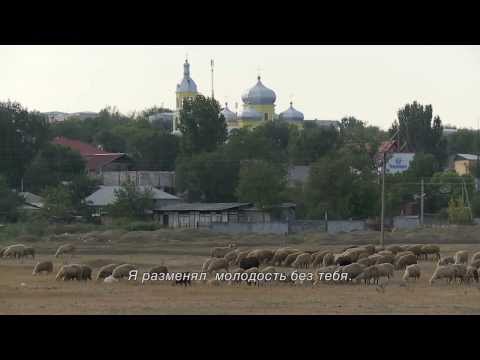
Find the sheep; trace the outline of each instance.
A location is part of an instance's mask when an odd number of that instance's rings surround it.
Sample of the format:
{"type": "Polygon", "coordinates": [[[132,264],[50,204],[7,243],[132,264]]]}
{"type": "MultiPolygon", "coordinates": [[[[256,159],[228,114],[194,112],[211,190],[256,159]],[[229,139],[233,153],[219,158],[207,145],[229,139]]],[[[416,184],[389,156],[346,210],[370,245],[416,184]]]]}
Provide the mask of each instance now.
{"type": "Polygon", "coordinates": [[[235,265],[239,265],[241,260],[246,258],[250,252],[252,250],[243,250],[245,251],[240,251],[237,256],[236,260],[234,262],[235,265]]]}
{"type": "Polygon", "coordinates": [[[53,263],[50,261],[43,261],[41,262],[37,262],[37,263],[34,268],[32,274],[35,275],[40,274],[43,272],[47,272],[45,273],[50,274],[52,271],[53,273],[53,263]]]}
{"type": "Polygon", "coordinates": [[[446,257],[442,258],[437,262],[437,266],[442,266],[446,265],[453,264],[455,263],[455,259],[451,256],[446,257]]]}
{"type": "Polygon", "coordinates": [[[292,264],[293,267],[297,269],[300,268],[308,268],[311,262],[311,255],[308,253],[303,253],[299,255],[298,255],[294,262],[292,264]]]}
{"type": "Polygon", "coordinates": [[[314,276],[314,280],[313,285],[319,284],[321,282],[325,280],[325,276],[323,274],[323,277],[324,278],[320,279],[320,275],[321,273],[326,274],[326,273],[330,273],[330,274],[338,270],[338,266],[336,265],[328,265],[330,266],[325,266],[320,268],[315,272],[314,276]]]}
{"type": "Polygon", "coordinates": [[[324,250],[313,254],[312,257],[312,267],[317,268],[315,267],[322,266],[323,264],[323,259],[326,254],[330,252],[328,250],[324,250]]]}
{"type": "MultiPolygon", "coordinates": [[[[252,267],[244,271],[245,275],[246,274],[258,273],[259,271],[258,267],[252,267]]],[[[256,283],[256,281],[249,281],[249,276],[246,281],[248,285],[251,285],[256,283]]]]}
{"type": "Polygon", "coordinates": [[[211,257],[214,258],[222,258],[229,252],[233,249],[236,248],[236,244],[235,243],[231,243],[226,247],[214,247],[211,251],[211,257]]]}
{"type": "Polygon", "coordinates": [[[257,268],[261,265],[260,264],[257,258],[253,257],[248,257],[243,259],[242,259],[239,264],[239,267],[243,269],[243,270],[247,270],[251,268],[257,268]]]}
{"type": "Polygon", "coordinates": [[[340,254],[335,255],[334,262],[336,265],[343,266],[348,265],[354,262],[351,256],[352,255],[345,252],[340,254]]]}
{"type": "Polygon", "coordinates": [[[205,260],[202,266],[202,268],[201,272],[203,273],[207,272],[208,268],[210,264],[214,259],[215,258],[207,258],[209,259],[205,260]]]}
{"type": "Polygon", "coordinates": [[[168,273],[168,268],[166,266],[162,265],[159,265],[152,268],[148,271],[151,274],[164,274],[168,273]]]}
{"type": "Polygon", "coordinates": [[[239,249],[235,249],[228,252],[224,257],[227,261],[230,265],[231,264],[236,260],[239,253],[240,252],[239,249]]]}
{"type": "MultiPolygon", "coordinates": [[[[259,272],[265,274],[269,273],[272,274],[276,272],[276,271],[275,267],[271,266],[268,266],[266,267],[259,272]]],[[[265,278],[263,280],[259,281],[257,281],[257,284],[258,286],[263,285],[269,282],[270,281],[265,278]]]]}
{"type": "Polygon", "coordinates": [[[477,269],[480,267],[480,259],[477,259],[473,261],[470,263],[470,267],[471,266],[477,269]]]}
{"type": "Polygon", "coordinates": [[[282,266],[287,267],[291,266],[291,265],[296,259],[298,255],[302,254],[302,252],[298,251],[300,252],[295,252],[288,255],[285,259],[282,264],[282,266]]]}
{"type": "Polygon", "coordinates": [[[450,265],[454,270],[454,280],[460,279],[460,282],[464,282],[465,278],[467,274],[467,266],[464,264],[452,264],[454,265],[450,265]]]}
{"type": "Polygon", "coordinates": [[[119,264],[114,263],[103,266],[99,269],[96,278],[96,280],[105,279],[110,276],[111,276],[113,271],[119,264]]]}
{"type": "Polygon", "coordinates": [[[435,280],[443,279],[447,279],[448,284],[449,283],[454,279],[455,275],[455,270],[452,265],[446,265],[442,266],[438,266],[435,270],[429,282],[431,286],[433,284],[435,280]]]}
{"type": "Polygon", "coordinates": [[[33,247],[29,247],[25,246],[24,251],[23,257],[24,255],[24,257],[29,256],[31,256],[33,260],[35,257],[35,249],[33,247]]]}
{"type": "Polygon", "coordinates": [[[79,266],[81,270],[80,277],[78,280],[84,280],[84,281],[88,280],[92,280],[91,273],[92,275],[92,270],[89,266],[81,264],[79,266]]]}
{"type": "Polygon", "coordinates": [[[172,285],[176,286],[177,285],[182,285],[182,283],[185,287],[190,286],[191,286],[191,283],[190,272],[183,272],[182,275],[182,277],[178,279],[176,277],[175,279],[172,284],[172,285]]]}
{"type": "Polygon", "coordinates": [[[228,261],[223,258],[214,258],[210,263],[207,269],[207,273],[211,274],[212,272],[221,270],[222,269],[226,270],[227,273],[229,270],[228,265],[229,267],[228,261]]]}
{"type": "Polygon", "coordinates": [[[137,270],[137,267],[131,264],[124,264],[117,266],[112,272],[112,276],[117,279],[122,279],[130,275],[130,272],[133,271],[137,270]]]}
{"type": "Polygon", "coordinates": [[[374,245],[367,245],[363,246],[363,247],[368,254],[370,255],[374,254],[376,250],[374,245]]]}
{"type": "Polygon", "coordinates": [[[390,277],[394,277],[394,266],[390,263],[382,263],[374,265],[378,270],[378,274],[379,278],[383,277],[387,277],[387,279],[390,279],[390,277]]]}
{"type": "Polygon", "coordinates": [[[417,245],[410,245],[407,247],[407,251],[410,251],[414,253],[417,258],[419,258],[421,257],[423,253],[422,249],[423,245],[419,244],[415,244],[417,245]]]}
{"type": "Polygon", "coordinates": [[[380,255],[394,256],[394,255],[391,251],[387,250],[383,250],[381,251],[375,254],[380,255]]]}
{"type": "Polygon", "coordinates": [[[357,276],[367,267],[359,263],[353,263],[342,267],[339,271],[343,274],[345,273],[348,274],[348,281],[351,281],[357,276]]]}
{"type": "Polygon", "coordinates": [[[13,257],[17,259],[22,259],[24,256],[25,246],[22,244],[14,244],[16,245],[11,245],[7,247],[3,253],[3,257],[6,258],[13,257]]]}
{"type": "Polygon", "coordinates": [[[382,255],[379,253],[369,256],[370,259],[374,259],[375,260],[375,264],[389,263],[392,264],[395,262],[395,256],[392,254],[386,254],[382,255]]]}
{"type": "Polygon", "coordinates": [[[65,281],[76,279],[76,280],[80,280],[82,276],[82,269],[79,265],[75,264],[72,264],[68,265],[63,265],[60,269],[56,276],[57,281],[62,279],[65,281]]]}
{"type": "MultiPolygon", "coordinates": [[[[238,273],[241,274],[245,271],[241,268],[237,268],[231,271],[231,272],[233,275],[238,273]]],[[[241,281],[240,279],[234,280],[234,278],[231,278],[233,279],[229,281],[230,286],[231,285],[233,284],[237,284],[241,283],[241,281]]]]}
{"type": "Polygon", "coordinates": [[[107,276],[105,279],[104,277],[104,282],[107,283],[111,283],[118,282],[119,280],[115,278],[111,275],[107,276]]]}
{"type": "Polygon", "coordinates": [[[469,283],[473,280],[478,283],[479,281],[479,276],[477,268],[476,268],[472,266],[469,266],[468,265],[466,274],[465,279],[466,282],[469,283]]]}
{"type": "MultiPolygon", "coordinates": [[[[479,260],[480,260],[480,251],[475,253],[474,253],[471,259],[472,262],[479,260]]],[[[1,257],[1,252],[0,255],[1,257]]]]}
{"type": "Polygon", "coordinates": [[[358,260],[357,263],[358,263],[367,267],[370,266],[375,265],[377,260],[377,258],[373,258],[367,257],[368,258],[363,258],[358,260]]]}
{"type": "Polygon", "coordinates": [[[366,283],[370,284],[370,283],[373,278],[374,282],[374,283],[378,283],[379,277],[379,271],[376,265],[372,265],[374,266],[367,267],[358,275],[353,279],[357,281],[360,280],[364,280],[365,285],[366,283]]]}
{"type": "Polygon", "coordinates": [[[4,258],[3,257],[5,250],[9,247],[7,246],[0,249],[0,258],[4,258]]]}
{"type": "Polygon", "coordinates": [[[402,250],[401,246],[395,245],[391,245],[386,248],[386,250],[387,250],[391,252],[395,255],[400,252],[402,251],[402,250]]]}
{"type": "Polygon", "coordinates": [[[406,268],[406,266],[414,264],[417,264],[417,258],[415,255],[409,254],[410,255],[405,255],[399,258],[395,261],[395,269],[398,270],[402,270],[406,268]]]}
{"type": "Polygon", "coordinates": [[[57,250],[55,254],[56,259],[57,258],[61,255],[66,254],[70,254],[73,259],[74,252],[76,251],[75,245],[74,247],[72,244],[63,244],[65,245],[61,245],[57,250]]]}
{"type": "Polygon", "coordinates": [[[273,266],[278,266],[282,264],[282,263],[288,255],[295,252],[299,252],[299,250],[291,248],[280,248],[275,251],[271,262],[273,266]]]}
{"type": "Polygon", "coordinates": [[[468,263],[469,253],[466,251],[458,251],[455,255],[454,260],[455,258],[455,264],[464,264],[468,263]]]}
{"type": "Polygon", "coordinates": [[[415,280],[419,279],[421,274],[421,270],[418,264],[411,264],[406,267],[404,274],[402,278],[404,281],[408,281],[409,278],[414,278],[415,280]]]}
{"type": "Polygon", "coordinates": [[[257,258],[260,264],[265,264],[269,262],[273,257],[275,253],[271,250],[265,249],[257,249],[250,252],[247,257],[253,257],[257,258]]]}
{"type": "Polygon", "coordinates": [[[333,253],[330,252],[326,254],[325,255],[323,259],[323,265],[324,267],[332,265],[336,264],[335,263],[335,258],[333,253]]]}
{"type": "Polygon", "coordinates": [[[398,259],[403,256],[408,255],[412,255],[417,256],[411,251],[402,251],[395,254],[395,259],[398,259]]]}
{"type": "Polygon", "coordinates": [[[428,260],[428,255],[433,255],[433,259],[439,260],[440,258],[440,247],[436,245],[428,244],[427,245],[423,245],[421,249],[422,250],[422,254],[425,256],[425,260],[428,260]]]}

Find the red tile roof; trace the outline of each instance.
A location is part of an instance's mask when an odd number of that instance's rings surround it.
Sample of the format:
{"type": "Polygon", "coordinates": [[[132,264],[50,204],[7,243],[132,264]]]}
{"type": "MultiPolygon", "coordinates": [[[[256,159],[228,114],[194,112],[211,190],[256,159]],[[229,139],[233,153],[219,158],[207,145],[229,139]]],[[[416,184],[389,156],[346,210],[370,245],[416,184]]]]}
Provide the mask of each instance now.
{"type": "Polygon", "coordinates": [[[68,147],[73,150],[79,152],[86,162],[86,166],[89,171],[94,171],[101,168],[106,165],[124,156],[124,153],[109,153],[94,146],[90,144],[85,143],[78,140],[70,139],[62,137],[57,137],[51,142],[54,144],[60,145],[68,147]]]}

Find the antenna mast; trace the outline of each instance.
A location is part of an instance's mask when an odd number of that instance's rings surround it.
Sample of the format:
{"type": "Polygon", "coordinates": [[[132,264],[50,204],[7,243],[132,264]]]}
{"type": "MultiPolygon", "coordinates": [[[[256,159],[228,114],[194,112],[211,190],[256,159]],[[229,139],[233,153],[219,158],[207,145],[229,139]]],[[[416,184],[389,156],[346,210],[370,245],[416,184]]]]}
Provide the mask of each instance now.
{"type": "Polygon", "coordinates": [[[212,99],[214,99],[214,61],[215,60],[211,59],[211,85],[212,99]]]}

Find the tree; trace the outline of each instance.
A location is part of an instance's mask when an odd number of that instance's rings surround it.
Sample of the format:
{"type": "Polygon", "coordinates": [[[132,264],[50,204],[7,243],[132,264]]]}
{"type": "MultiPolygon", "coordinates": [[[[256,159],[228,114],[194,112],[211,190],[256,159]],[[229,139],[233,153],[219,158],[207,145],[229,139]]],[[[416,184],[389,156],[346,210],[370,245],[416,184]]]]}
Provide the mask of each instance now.
{"type": "Polygon", "coordinates": [[[48,131],[49,127],[47,117],[37,112],[31,112],[24,108],[18,103],[7,102],[5,103],[0,103],[0,173],[5,175],[8,185],[20,190],[22,180],[27,167],[39,150],[48,139],[48,131]]]}
{"type": "Polygon", "coordinates": [[[38,154],[27,170],[25,176],[25,188],[30,192],[39,193],[47,187],[54,187],[65,181],[70,181],[77,177],[86,173],[85,162],[81,155],[77,152],[64,146],[55,144],[46,144],[38,154]]]}
{"type": "Polygon", "coordinates": [[[188,201],[227,202],[236,201],[235,190],[237,186],[238,182],[240,162],[229,158],[223,151],[218,150],[210,153],[203,153],[189,157],[181,158],[178,162],[176,170],[176,176],[177,190],[181,192],[187,191],[188,201]]]}
{"type": "Polygon", "coordinates": [[[423,106],[415,101],[411,104],[408,104],[398,111],[397,118],[390,130],[390,134],[393,135],[398,131],[398,138],[401,145],[406,144],[407,150],[413,152],[421,152],[433,154],[441,166],[445,161],[447,156],[446,149],[446,140],[443,136],[443,128],[441,120],[439,116],[433,117],[432,105],[423,106]]]}
{"type": "Polygon", "coordinates": [[[135,183],[131,181],[128,181],[124,183],[120,189],[115,191],[116,201],[107,208],[108,213],[115,217],[119,218],[140,219],[144,219],[147,215],[147,213],[153,209],[154,204],[152,191],[147,188],[142,189],[137,187],[135,183]]]}
{"type": "Polygon", "coordinates": [[[458,129],[456,132],[450,135],[446,138],[447,144],[448,154],[452,155],[460,153],[475,154],[480,153],[480,136],[479,132],[475,130],[465,129],[458,129]]]}
{"type": "Polygon", "coordinates": [[[259,209],[267,209],[284,200],[284,192],[286,188],[286,171],[281,166],[261,160],[245,161],[241,166],[238,186],[236,192],[240,201],[249,202],[253,202],[259,209]]]}
{"type": "Polygon", "coordinates": [[[408,174],[412,175],[412,180],[419,180],[422,178],[428,178],[432,177],[434,173],[439,172],[440,168],[436,159],[433,154],[427,154],[419,152],[420,153],[416,153],[407,171],[408,174]]]}
{"type": "Polygon", "coordinates": [[[68,190],[64,185],[59,185],[54,187],[49,187],[42,192],[41,195],[44,199],[44,205],[40,212],[42,216],[50,221],[69,221],[72,217],[74,212],[71,194],[68,190]]]}
{"type": "Polygon", "coordinates": [[[4,221],[11,222],[15,222],[18,218],[18,207],[22,205],[23,201],[21,197],[10,189],[4,176],[0,176],[0,222],[4,221]]]}
{"type": "Polygon", "coordinates": [[[183,150],[185,154],[192,154],[207,151],[207,152],[214,151],[220,145],[224,143],[227,137],[227,128],[224,116],[220,114],[220,105],[216,100],[199,95],[193,98],[184,100],[183,107],[180,113],[180,122],[178,127],[182,134],[181,142],[183,150]]]}
{"type": "Polygon", "coordinates": [[[472,223],[472,220],[470,211],[465,205],[462,199],[451,198],[449,202],[448,211],[448,219],[450,224],[468,225],[472,223]]]}

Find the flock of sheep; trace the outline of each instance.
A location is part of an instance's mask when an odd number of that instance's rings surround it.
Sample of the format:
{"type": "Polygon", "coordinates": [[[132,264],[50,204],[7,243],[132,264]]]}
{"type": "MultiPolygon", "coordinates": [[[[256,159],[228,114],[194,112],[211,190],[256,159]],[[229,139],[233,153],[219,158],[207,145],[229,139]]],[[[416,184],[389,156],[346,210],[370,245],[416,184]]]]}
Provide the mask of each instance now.
{"type": "MultiPolygon", "coordinates": [[[[276,273],[276,267],[292,268],[297,271],[312,268],[314,276],[310,283],[315,285],[328,280],[320,275],[331,273],[348,274],[341,282],[377,284],[381,278],[389,279],[395,276],[395,271],[403,271],[402,280],[407,281],[411,279],[418,280],[421,276],[421,270],[418,264],[420,260],[433,260],[438,262],[429,283],[444,279],[448,283],[455,282],[468,283],[472,281],[479,282],[480,252],[475,253],[470,260],[468,251],[458,251],[455,256],[441,257],[439,245],[393,245],[383,248],[371,245],[349,247],[338,253],[327,250],[301,250],[289,247],[283,247],[275,250],[265,249],[251,249],[241,250],[233,243],[226,247],[216,247],[211,250],[210,257],[204,262],[201,271],[208,274],[210,278],[206,283],[217,286],[219,281],[211,276],[218,272],[256,274],[276,273]]],[[[95,279],[110,283],[129,276],[131,271],[139,269],[134,265],[125,263],[111,263],[98,269],[95,279]]],[[[60,267],[55,280],[92,280],[92,268],[83,264],[67,264],[60,267]]],[[[29,256],[35,259],[35,249],[21,244],[14,244],[0,250],[0,258],[14,258],[20,261],[29,256]]],[[[44,273],[51,274],[54,268],[52,261],[48,260],[35,263],[33,275],[44,273]]],[[[70,244],[59,246],[55,254],[56,258],[69,254],[73,258],[76,248],[70,244]]],[[[168,269],[163,263],[148,270],[150,274],[168,274],[168,269]]],[[[284,272],[283,282],[294,283],[291,272],[284,272]]],[[[242,283],[237,280],[229,283],[242,283]]]]}
{"type": "MultiPolygon", "coordinates": [[[[430,244],[422,245],[393,245],[383,248],[370,245],[348,247],[338,254],[328,250],[305,251],[289,247],[285,247],[274,250],[265,249],[243,250],[238,249],[234,243],[226,247],[217,247],[212,249],[210,258],[203,264],[202,271],[211,274],[223,270],[229,272],[231,267],[237,267],[231,273],[246,272],[276,272],[275,266],[289,267],[297,270],[313,268],[314,272],[313,286],[326,280],[319,274],[347,273],[347,282],[363,282],[367,284],[378,284],[382,277],[389,279],[395,276],[395,271],[403,271],[402,279],[407,282],[411,279],[418,280],[421,276],[421,269],[417,261],[424,260],[432,260],[437,261],[437,265],[429,284],[444,278],[448,283],[458,280],[465,283],[473,281],[479,282],[478,269],[480,265],[480,251],[474,254],[469,265],[469,255],[467,251],[459,251],[452,257],[441,257],[439,246],[430,244]]],[[[291,280],[287,275],[287,281],[291,280]]]]}

